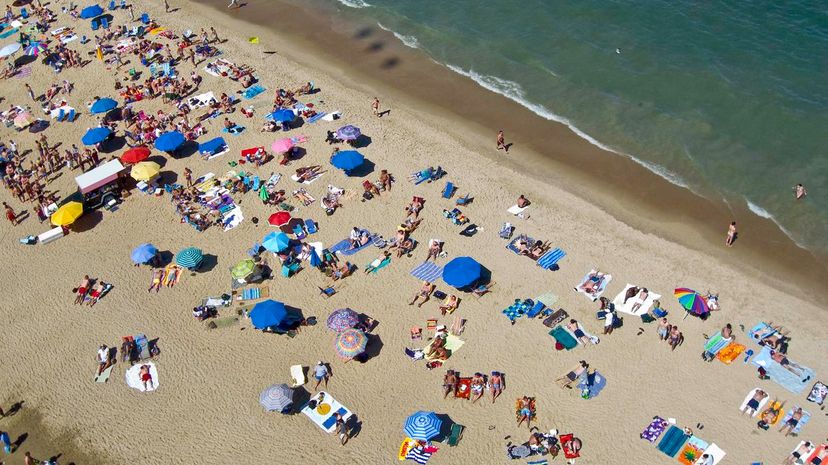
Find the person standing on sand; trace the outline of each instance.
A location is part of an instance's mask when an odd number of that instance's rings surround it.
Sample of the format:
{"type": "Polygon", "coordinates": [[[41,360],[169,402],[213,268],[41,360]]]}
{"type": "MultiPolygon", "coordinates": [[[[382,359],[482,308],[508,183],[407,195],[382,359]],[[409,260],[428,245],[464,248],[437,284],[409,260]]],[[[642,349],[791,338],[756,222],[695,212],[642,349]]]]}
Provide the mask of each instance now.
{"type": "Polygon", "coordinates": [[[210,32],[213,38],[214,43],[221,43],[220,39],[215,28],[211,26],[210,28],[210,32]]]}
{"type": "Polygon", "coordinates": [[[378,117],[381,117],[380,110],[380,102],[378,98],[374,96],[373,100],[372,105],[371,104],[373,114],[378,117]]]}
{"type": "Polygon", "coordinates": [[[187,188],[192,187],[193,183],[192,176],[192,172],[188,167],[184,167],[184,176],[187,184],[187,188]]]}
{"type": "Polygon", "coordinates": [[[230,3],[228,4],[228,8],[232,8],[234,7],[239,8],[240,6],[238,2],[238,0],[230,0],[230,3]]]}
{"type": "Polygon", "coordinates": [[[795,197],[797,200],[801,200],[803,198],[807,195],[807,191],[804,185],[800,183],[794,187],[795,197]]]}
{"type": "Polygon", "coordinates": [[[325,383],[325,388],[327,388],[329,379],[330,379],[330,374],[326,365],[320,360],[314,369],[314,375],[316,380],[316,384],[313,390],[317,390],[323,379],[325,383]]]}
{"type": "Polygon", "coordinates": [[[335,423],[335,434],[339,435],[341,445],[344,446],[347,442],[349,438],[348,433],[348,428],[346,423],[339,412],[334,413],[335,423]]]}
{"type": "Polygon", "coordinates": [[[2,203],[2,204],[5,210],[5,214],[8,220],[15,226],[19,223],[18,219],[12,207],[10,206],[5,202],[2,203]]]}
{"type": "Polygon", "coordinates": [[[732,247],[734,241],[737,233],[736,227],[736,223],[734,220],[729,226],[727,234],[726,242],[726,246],[731,247],[732,247]]]}
{"type": "Polygon", "coordinates": [[[497,146],[497,150],[499,150],[504,149],[508,154],[508,147],[505,142],[505,139],[503,130],[499,130],[497,134],[496,142],[497,146]]]}
{"type": "Polygon", "coordinates": [[[135,21],[134,10],[133,5],[130,3],[127,8],[129,12],[131,21],[135,21]]]}
{"type": "Polygon", "coordinates": [[[36,97],[34,92],[28,83],[26,83],[24,84],[28,95],[33,101],[37,101],[36,97]]]}

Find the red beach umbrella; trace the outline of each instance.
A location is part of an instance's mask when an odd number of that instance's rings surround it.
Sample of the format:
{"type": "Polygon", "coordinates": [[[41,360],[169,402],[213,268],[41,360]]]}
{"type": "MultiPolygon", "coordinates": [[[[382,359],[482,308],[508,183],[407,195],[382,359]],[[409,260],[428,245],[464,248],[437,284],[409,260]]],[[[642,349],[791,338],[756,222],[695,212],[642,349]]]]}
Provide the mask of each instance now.
{"type": "Polygon", "coordinates": [[[270,215],[268,222],[272,225],[277,226],[284,225],[290,221],[291,217],[290,213],[286,211],[280,211],[270,215]]]}
{"type": "Polygon", "coordinates": [[[123,153],[120,159],[121,161],[127,163],[135,164],[145,160],[149,157],[151,153],[150,149],[142,146],[138,147],[132,148],[123,153]]]}

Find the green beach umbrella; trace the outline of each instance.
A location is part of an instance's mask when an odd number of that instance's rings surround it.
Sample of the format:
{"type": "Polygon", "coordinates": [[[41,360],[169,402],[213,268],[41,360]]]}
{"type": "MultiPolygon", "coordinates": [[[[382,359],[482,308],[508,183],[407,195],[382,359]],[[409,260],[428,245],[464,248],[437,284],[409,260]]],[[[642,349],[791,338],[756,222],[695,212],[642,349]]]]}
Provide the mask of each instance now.
{"type": "Polygon", "coordinates": [[[253,259],[248,258],[243,260],[236,265],[231,269],[231,276],[235,279],[243,279],[249,276],[253,271],[256,265],[253,259]]]}
{"type": "Polygon", "coordinates": [[[269,198],[269,194],[268,194],[266,186],[263,183],[261,186],[258,194],[260,199],[265,202],[270,199],[269,198]]]}

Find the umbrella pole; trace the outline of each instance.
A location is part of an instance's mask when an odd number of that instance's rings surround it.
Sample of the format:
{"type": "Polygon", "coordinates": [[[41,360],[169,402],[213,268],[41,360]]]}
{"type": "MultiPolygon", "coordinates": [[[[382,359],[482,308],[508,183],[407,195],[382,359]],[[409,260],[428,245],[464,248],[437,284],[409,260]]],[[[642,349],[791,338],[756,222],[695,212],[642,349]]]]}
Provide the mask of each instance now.
{"type": "Polygon", "coordinates": [[[685,310],[685,314],[683,318],[683,320],[685,320],[689,314],[690,312],[687,310],[685,310]]]}

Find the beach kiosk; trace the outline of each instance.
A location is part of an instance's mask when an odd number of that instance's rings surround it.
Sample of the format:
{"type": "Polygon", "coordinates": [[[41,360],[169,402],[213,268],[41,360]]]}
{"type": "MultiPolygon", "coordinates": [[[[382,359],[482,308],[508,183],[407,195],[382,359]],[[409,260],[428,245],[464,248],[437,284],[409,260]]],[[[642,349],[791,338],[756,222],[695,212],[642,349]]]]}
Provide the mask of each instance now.
{"type": "Polygon", "coordinates": [[[103,206],[108,209],[118,201],[120,197],[119,187],[117,181],[121,175],[125,172],[125,168],[118,159],[114,159],[76,177],[75,179],[78,186],[78,192],[82,198],[85,208],[89,209],[96,208],[103,206]]]}

